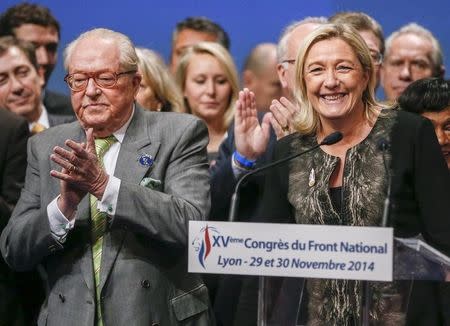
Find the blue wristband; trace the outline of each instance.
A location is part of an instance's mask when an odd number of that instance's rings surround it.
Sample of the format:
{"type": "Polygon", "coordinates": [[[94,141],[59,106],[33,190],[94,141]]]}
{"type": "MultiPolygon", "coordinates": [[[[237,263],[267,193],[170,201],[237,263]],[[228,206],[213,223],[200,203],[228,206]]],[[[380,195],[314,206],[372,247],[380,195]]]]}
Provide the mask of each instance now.
{"type": "Polygon", "coordinates": [[[243,156],[239,154],[237,150],[235,150],[234,153],[234,157],[237,162],[237,163],[246,168],[250,169],[254,167],[256,161],[254,160],[249,160],[243,156]]]}

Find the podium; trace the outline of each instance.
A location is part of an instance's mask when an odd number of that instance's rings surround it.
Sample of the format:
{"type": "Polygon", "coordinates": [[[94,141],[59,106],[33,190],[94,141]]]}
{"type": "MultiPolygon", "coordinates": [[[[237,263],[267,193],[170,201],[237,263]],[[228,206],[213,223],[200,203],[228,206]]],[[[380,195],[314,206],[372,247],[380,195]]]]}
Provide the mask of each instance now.
{"type": "MultiPolygon", "coordinates": [[[[419,238],[394,238],[393,265],[393,282],[384,282],[321,279],[286,277],[287,278],[260,277],[259,282],[258,307],[258,326],[274,326],[279,325],[288,326],[333,324],[327,316],[341,317],[351,325],[402,325],[411,306],[417,305],[414,286],[415,282],[421,282],[421,286],[436,287],[442,286],[437,282],[444,282],[449,280],[450,268],[450,258],[437,250],[419,238]],[[426,284],[422,281],[431,281],[426,284]]],[[[422,297],[423,300],[432,300],[432,298],[422,297]]]]}

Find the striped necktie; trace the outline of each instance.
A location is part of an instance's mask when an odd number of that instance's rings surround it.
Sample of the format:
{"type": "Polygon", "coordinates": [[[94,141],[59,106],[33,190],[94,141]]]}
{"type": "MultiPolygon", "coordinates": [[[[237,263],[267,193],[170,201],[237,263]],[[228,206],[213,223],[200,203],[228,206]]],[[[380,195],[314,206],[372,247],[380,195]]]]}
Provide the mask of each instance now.
{"type": "MultiPolygon", "coordinates": [[[[107,213],[99,211],[97,208],[98,199],[94,196],[90,194],[90,206],[91,228],[92,251],[93,257],[93,263],[96,292],[96,296],[97,326],[101,326],[103,325],[101,313],[100,296],[100,291],[99,287],[100,283],[100,270],[102,249],[103,237],[106,227],[106,221],[107,213]]],[[[106,138],[99,138],[95,139],[95,146],[98,159],[101,166],[104,167],[103,158],[108,149],[118,140],[112,135],[106,138]]]]}

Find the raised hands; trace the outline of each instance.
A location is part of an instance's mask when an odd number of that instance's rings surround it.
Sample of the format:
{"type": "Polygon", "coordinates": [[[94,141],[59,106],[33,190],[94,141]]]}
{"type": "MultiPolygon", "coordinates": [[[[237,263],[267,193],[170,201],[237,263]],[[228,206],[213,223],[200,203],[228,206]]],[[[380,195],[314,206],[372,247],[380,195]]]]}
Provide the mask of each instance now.
{"type": "Polygon", "coordinates": [[[99,199],[101,199],[105,190],[109,178],[102,166],[99,164],[96,153],[93,133],[93,129],[89,128],[86,132],[87,143],[78,143],[69,139],[65,141],[65,145],[69,148],[68,150],[58,146],[53,149],[54,153],[50,156],[51,160],[62,167],[61,171],[51,170],[50,175],[60,180],[61,191],[61,195],[58,201],[58,206],[61,211],[69,220],[73,218],[73,214],[82,198],[88,193],[92,194],[99,199]]]}
{"type": "Polygon", "coordinates": [[[281,97],[279,101],[275,99],[272,103],[269,110],[273,113],[270,121],[274,130],[278,140],[296,131],[293,126],[294,118],[299,109],[296,105],[291,102],[285,97],[281,97]]]}
{"type": "Polygon", "coordinates": [[[257,114],[255,97],[254,93],[245,88],[239,92],[239,97],[236,103],[235,122],[235,138],[236,150],[245,157],[250,160],[255,160],[266,151],[270,135],[270,125],[271,113],[266,113],[260,125],[257,114]]]}

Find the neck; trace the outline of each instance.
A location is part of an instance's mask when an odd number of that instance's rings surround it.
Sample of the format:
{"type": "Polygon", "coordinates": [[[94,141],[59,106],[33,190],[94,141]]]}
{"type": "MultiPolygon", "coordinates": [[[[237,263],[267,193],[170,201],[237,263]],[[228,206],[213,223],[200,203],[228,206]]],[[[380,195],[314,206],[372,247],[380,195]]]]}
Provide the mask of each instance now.
{"type": "Polygon", "coordinates": [[[42,108],[40,104],[37,108],[25,116],[25,117],[30,123],[38,121],[40,117],[42,112],[42,108]]]}
{"type": "Polygon", "coordinates": [[[226,131],[221,122],[222,121],[218,121],[221,123],[210,124],[209,122],[207,125],[209,137],[208,152],[214,152],[218,151],[218,149],[223,139],[224,135],[226,131]]]}
{"type": "Polygon", "coordinates": [[[366,114],[364,109],[354,110],[349,114],[344,117],[337,119],[320,119],[321,125],[317,136],[319,142],[323,140],[326,136],[336,131],[340,131],[343,135],[343,139],[338,143],[341,145],[347,144],[352,145],[359,142],[367,136],[374,124],[367,120],[366,114]]]}

